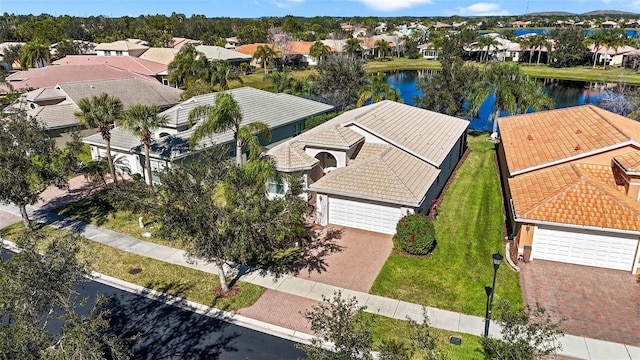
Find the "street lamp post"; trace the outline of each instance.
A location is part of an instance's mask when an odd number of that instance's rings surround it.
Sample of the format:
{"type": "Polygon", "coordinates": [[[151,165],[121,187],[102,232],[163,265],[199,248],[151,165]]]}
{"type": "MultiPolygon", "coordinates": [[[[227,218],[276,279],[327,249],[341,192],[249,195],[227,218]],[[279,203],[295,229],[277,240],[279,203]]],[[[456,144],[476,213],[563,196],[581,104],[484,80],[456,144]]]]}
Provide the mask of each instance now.
{"type": "Polygon", "coordinates": [[[502,255],[498,253],[492,254],[492,257],[494,270],[492,287],[487,290],[487,299],[485,319],[484,337],[488,337],[489,332],[490,318],[491,320],[492,303],[494,294],[496,279],[497,271],[503,259],[502,255]]]}

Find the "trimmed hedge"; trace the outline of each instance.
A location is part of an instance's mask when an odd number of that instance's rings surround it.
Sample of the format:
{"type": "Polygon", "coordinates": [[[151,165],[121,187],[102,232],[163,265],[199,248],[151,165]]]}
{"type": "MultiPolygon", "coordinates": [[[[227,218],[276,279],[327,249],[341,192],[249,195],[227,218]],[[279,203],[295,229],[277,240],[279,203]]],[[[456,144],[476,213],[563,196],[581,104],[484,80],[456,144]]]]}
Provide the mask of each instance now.
{"type": "Polygon", "coordinates": [[[431,220],[426,215],[418,214],[411,214],[400,219],[396,227],[396,233],[393,238],[394,246],[398,247],[408,253],[414,255],[425,255],[429,253],[434,249],[436,244],[435,229],[431,220]]]}

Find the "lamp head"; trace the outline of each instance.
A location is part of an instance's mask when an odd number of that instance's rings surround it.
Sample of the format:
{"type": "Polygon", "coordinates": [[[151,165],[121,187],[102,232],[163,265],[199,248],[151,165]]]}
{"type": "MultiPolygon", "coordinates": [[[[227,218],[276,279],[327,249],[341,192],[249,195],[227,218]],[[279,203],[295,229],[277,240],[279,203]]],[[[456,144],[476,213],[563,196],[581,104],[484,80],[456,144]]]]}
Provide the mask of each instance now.
{"type": "Polygon", "coordinates": [[[494,263],[494,269],[498,269],[503,259],[503,257],[500,253],[496,253],[492,255],[493,265],[494,263]]]}

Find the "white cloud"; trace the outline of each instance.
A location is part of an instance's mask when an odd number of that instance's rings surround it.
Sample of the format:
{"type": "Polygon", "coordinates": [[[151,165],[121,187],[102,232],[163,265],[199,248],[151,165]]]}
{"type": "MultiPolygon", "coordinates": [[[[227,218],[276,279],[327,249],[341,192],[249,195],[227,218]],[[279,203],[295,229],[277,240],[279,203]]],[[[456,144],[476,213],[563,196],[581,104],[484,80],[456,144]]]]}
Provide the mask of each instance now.
{"type": "Polygon", "coordinates": [[[410,8],[419,5],[427,4],[431,4],[434,0],[358,0],[366,6],[372,9],[380,11],[391,11],[410,8]]]}
{"type": "Polygon", "coordinates": [[[272,2],[276,7],[281,8],[288,9],[292,7],[292,5],[297,4],[303,3],[305,1],[303,0],[285,0],[281,1],[272,1],[272,2]]]}
{"type": "Polygon", "coordinates": [[[459,15],[472,16],[478,16],[501,15],[508,15],[508,11],[501,9],[500,5],[496,3],[476,3],[466,7],[458,7],[459,15]]]}

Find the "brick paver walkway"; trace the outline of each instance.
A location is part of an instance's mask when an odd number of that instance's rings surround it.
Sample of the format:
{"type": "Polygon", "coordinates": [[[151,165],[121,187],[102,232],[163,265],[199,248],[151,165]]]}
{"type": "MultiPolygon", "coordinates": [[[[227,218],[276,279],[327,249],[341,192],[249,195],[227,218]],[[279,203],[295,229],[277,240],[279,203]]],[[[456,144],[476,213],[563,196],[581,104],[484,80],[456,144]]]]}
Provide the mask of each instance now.
{"type": "Polygon", "coordinates": [[[310,328],[308,321],[302,315],[306,310],[310,310],[321,302],[315,300],[269,289],[255,302],[252,306],[238,310],[237,313],[244,316],[271,324],[277,325],[289,329],[298,331],[309,334],[313,333],[310,328]]]}
{"type": "Polygon", "coordinates": [[[557,319],[566,317],[563,326],[565,333],[637,346],[640,346],[640,332],[637,327],[640,322],[640,284],[636,283],[636,277],[628,272],[539,260],[521,265],[521,284],[525,301],[528,305],[535,306],[536,302],[542,305],[557,319]]]}

